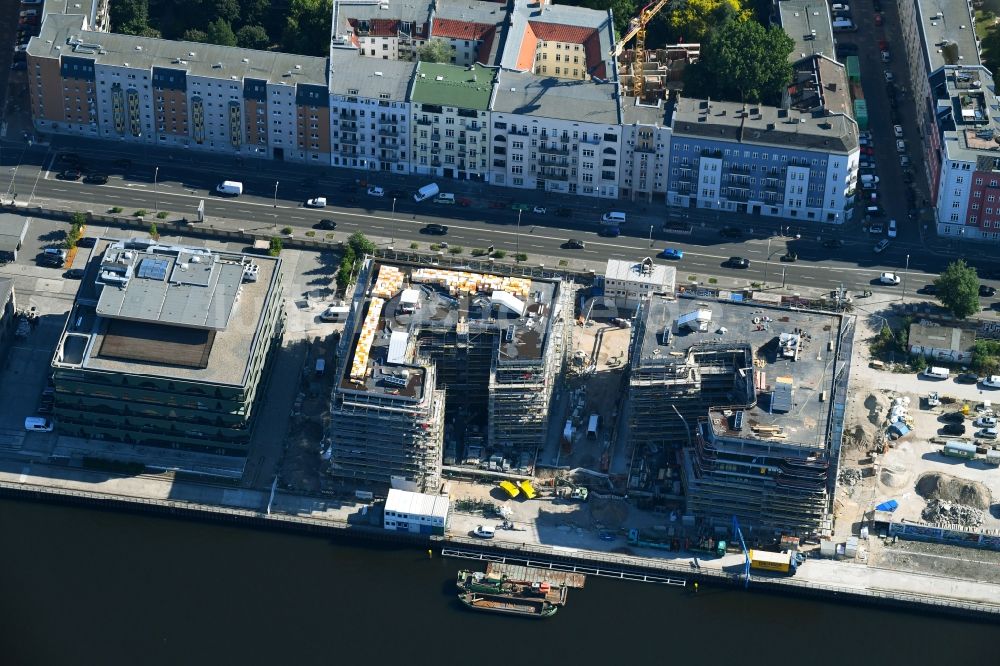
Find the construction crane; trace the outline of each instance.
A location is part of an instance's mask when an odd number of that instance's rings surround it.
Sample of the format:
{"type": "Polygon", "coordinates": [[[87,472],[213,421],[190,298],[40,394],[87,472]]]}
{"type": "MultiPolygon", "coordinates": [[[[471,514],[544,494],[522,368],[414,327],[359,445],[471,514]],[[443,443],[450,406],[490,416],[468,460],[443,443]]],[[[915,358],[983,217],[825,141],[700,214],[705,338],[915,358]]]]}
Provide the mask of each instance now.
{"type": "Polygon", "coordinates": [[[628,42],[634,37],[636,38],[634,53],[635,53],[631,68],[632,78],[631,95],[641,99],[644,91],[643,65],[645,61],[645,41],[647,24],[668,4],[670,0],[655,0],[641,10],[639,16],[630,20],[628,29],[620,40],[615,44],[610,53],[611,57],[617,61],[628,42]]]}

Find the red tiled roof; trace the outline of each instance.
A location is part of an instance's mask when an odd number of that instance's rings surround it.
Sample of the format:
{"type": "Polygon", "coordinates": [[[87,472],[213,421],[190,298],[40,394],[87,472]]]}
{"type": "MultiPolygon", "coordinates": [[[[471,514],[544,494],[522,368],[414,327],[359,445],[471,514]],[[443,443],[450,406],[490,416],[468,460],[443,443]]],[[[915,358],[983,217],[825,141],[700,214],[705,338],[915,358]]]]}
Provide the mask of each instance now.
{"type": "Polygon", "coordinates": [[[529,22],[525,28],[525,33],[522,39],[520,50],[518,54],[517,65],[518,69],[524,71],[533,71],[535,57],[538,40],[533,29],[533,24],[529,22]]]}
{"type": "Polygon", "coordinates": [[[600,46],[600,35],[595,28],[529,21],[523,41],[518,61],[518,69],[531,70],[534,60],[534,53],[538,41],[551,41],[565,43],[581,44],[584,48],[586,66],[590,74],[602,78],[607,78],[605,58],[606,54],[602,53],[600,46]]]}
{"type": "Polygon", "coordinates": [[[587,39],[596,33],[595,28],[573,26],[558,24],[529,21],[529,25],[537,39],[544,41],[552,41],[565,43],[584,44],[587,39]]]}
{"type": "Polygon", "coordinates": [[[485,34],[495,27],[492,25],[458,20],[435,18],[433,22],[432,31],[432,37],[444,37],[453,39],[472,40],[478,41],[483,39],[485,34]]]}
{"type": "Polygon", "coordinates": [[[359,36],[366,37],[393,37],[397,36],[398,32],[399,21],[394,19],[373,19],[367,20],[349,19],[349,23],[354,29],[355,34],[358,34],[358,25],[362,23],[367,23],[368,30],[367,33],[359,36]]]}

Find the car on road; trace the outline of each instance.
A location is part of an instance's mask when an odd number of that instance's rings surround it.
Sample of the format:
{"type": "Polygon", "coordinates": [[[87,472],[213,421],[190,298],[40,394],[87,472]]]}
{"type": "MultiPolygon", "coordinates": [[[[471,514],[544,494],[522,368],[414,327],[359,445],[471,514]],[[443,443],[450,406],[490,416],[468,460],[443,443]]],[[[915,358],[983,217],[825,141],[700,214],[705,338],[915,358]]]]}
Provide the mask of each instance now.
{"type": "Polygon", "coordinates": [[[320,230],[334,230],[336,227],[336,223],[333,219],[325,218],[318,223],[313,227],[320,230]]]}
{"type": "Polygon", "coordinates": [[[1000,375],[990,375],[982,380],[981,385],[985,388],[996,389],[1000,389],[1000,375]]]}
{"type": "Polygon", "coordinates": [[[962,423],[946,423],[941,429],[941,433],[947,435],[964,435],[966,431],[966,426],[962,423]]]}
{"type": "MultiPolygon", "coordinates": [[[[884,50],[880,52],[882,62],[887,63],[891,62],[891,55],[888,51],[884,50]]],[[[892,80],[888,77],[891,77],[891,72],[885,72],[887,80],[892,80]]]]}
{"type": "Polygon", "coordinates": [[[722,228],[719,233],[722,237],[731,238],[739,238],[743,237],[744,233],[742,229],[738,227],[727,226],[722,228]]]}
{"type": "Polygon", "coordinates": [[[996,288],[985,284],[980,284],[978,289],[978,293],[980,297],[993,297],[996,293],[996,288]]]}
{"type": "Polygon", "coordinates": [[[875,245],[873,249],[875,253],[880,253],[887,249],[889,245],[889,239],[882,239],[875,245]]]}
{"type": "Polygon", "coordinates": [[[791,251],[787,251],[787,252],[779,257],[780,262],[797,262],[797,254],[791,251]]]}
{"type": "Polygon", "coordinates": [[[920,293],[928,295],[935,295],[937,292],[937,286],[931,282],[931,284],[927,284],[917,290],[919,294],[920,293]]]}
{"type": "Polygon", "coordinates": [[[895,144],[897,152],[903,154],[901,153],[906,153],[907,150],[905,141],[901,139],[897,139],[895,144]]]}
{"type": "Polygon", "coordinates": [[[565,207],[561,207],[557,209],[556,214],[560,217],[570,217],[572,214],[572,209],[565,207]]]}
{"type": "Polygon", "coordinates": [[[730,257],[723,265],[732,268],[744,269],[749,268],[750,262],[748,259],[739,256],[730,257]]]}
{"type": "Polygon", "coordinates": [[[839,239],[825,239],[822,243],[822,247],[834,249],[839,248],[843,246],[843,242],[839,239]]]}
{"type": "Polygon", "coordinates": [[[899,276],[894,273],[888,272],[884,272],[880,274],[879,281],[881,284],[894,286],[900,284],[901,280],[899,276]]]}
{"type": "Polygon", "coordinates": [[[547,211],[546,207],[540,206],[534,206],[532,209],[532,213],[537,214],[544,215],[547,211]]]}
{"type": "Polygon", "coordinates": [[[64,272],[63,277],[67,279],[82,279],[85,273],[84,269],[77,268],[73,268],[68,270],[64,272]]]}
{"type": "Polygon", "coordinates": [[[876,13],[874,17],[874,22],[875,26],[879,27],[883,26],[883,17],[881,13],[876,13]]]}
{"type": "Polygon", "coordinates": [[[87,184],[100,185],[105,185],[108,181],[108,176],[102,174],[92,173],[87,175],[83,178],[83,182],[87,184]]]}
{"type": "Polygon", "coordinates": [[[52,432],[54,429],[54,424],[50,419],[41,417],[26,417],[24,423],[25,430],[31,432],[52,432]]]}
{"type": "Polygon", "coordinates": [[[955,378],[955,383],[970,385],[978,383],[980,378],[976,373],[964,372],[958,374],[955,378]]]}
{"type": "Polygon", "coordinates": [[[904,136],[904,134],[902,126],[897,124],[893,126],[894,136],[898,139],[902,139],[904,136]]]}
{"type": "Polygon", "coordinates": [[[684,255],[683,250],[675,248],[666,248],[660,253],[660,257],[666,259],[678,260],[682,259],[684,255]]]}
{"type": "Polygon", "coordinates": [[[888,238],[892,239],[897,237],[897,228],[896,221],[892,218],[889,222],[887,234],[888,238]]]}
{"type": "Polygon", "coordinates": [[[385,192],[382,187],[373,186],[367,189],[367,195],[375,197],[385,197],[385,192]]]}
{"type": "Polygon", "coordinates": [[[562,245],[566,249],[585,249],[585,244],[583,241],[575,239],[570,239],[562,245]]]}
{"type": "Polygon", "coordinates": [[[954,411],[943,414],[939,418],[940,421],[948,423],[964,423],[966,417],[962,412],[958,411],[954,411]]]}
{"type": "Polygon", "coordinates": [[[997,426],[998,422],[996,417],[986,416],[981,416],[973,422],[974,427],[985,428],[993,428],[997,426]]]}
{"type": "Polygon", "coordinates": [[[906,155],[900,155],[899,158],[900,166],[907,169],[911,164],[910,158],[906,155]]]}
{"type": "Polygon", "coordinates": [[[324,197],[317,197],[309,199],[305,202],[305,206],[309,208],[324,208],[327,204],[327,199],[324,197]]]}
{"type": "Polygon", "coordinates": [[[597,232],[598,236],[602,237],[615,238],[620,236],[620,227],[616,225],[601,225],[597,232]]]}
{"type": "Polygon", "coordinates": [[[433,235],[446,235],[448,232],[448,227],[444,225],[431,223],[433,224],[428,224],[421,229],[421,233],[433,235]]]}
{"type": "Polygon", "coordinates": [[[79,169],[75,168],[70,169],[66,169],[57,174],[57,179],[64,180],[75,181],[81,179],[82,173],[79,169]]]}

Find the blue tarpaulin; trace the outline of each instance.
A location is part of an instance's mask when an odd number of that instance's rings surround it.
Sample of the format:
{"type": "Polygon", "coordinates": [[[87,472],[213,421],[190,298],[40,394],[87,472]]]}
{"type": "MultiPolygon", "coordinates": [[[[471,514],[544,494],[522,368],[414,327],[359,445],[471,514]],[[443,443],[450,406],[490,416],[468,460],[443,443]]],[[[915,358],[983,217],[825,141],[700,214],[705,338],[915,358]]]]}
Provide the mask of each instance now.
{"type": "Polygon", "coordinates": [[[895,500],[890,500],[876,506],[875,509],[879,511],[884,511],[891,512],[898,508],[898,502],[895,500]]]}

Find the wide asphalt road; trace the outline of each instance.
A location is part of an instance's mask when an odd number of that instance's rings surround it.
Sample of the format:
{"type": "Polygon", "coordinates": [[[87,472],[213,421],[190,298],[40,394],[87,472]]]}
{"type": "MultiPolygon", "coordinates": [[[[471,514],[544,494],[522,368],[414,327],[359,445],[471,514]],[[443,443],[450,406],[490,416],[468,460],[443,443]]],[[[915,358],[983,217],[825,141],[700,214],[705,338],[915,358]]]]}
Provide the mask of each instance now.
{"type": "Polygon", "coordinates": [[[408,194],[395,199],[368,197],[357,179],[377,177],[374,183],[406,194],[423,182],[417,178],[330,168],[322,169],[250,161],[245,165],[228,158],[229,166],[193,153],[151,151],[160,164],[152,166],[144,154],[90,141],[84,148],[71,147],[83,160],[87,170],[107,173],[110,182],[101,186],[57,179],[60,166],[52,149],[18,150],[16,145],[6,144],[0,154],[0,193],[43,206],[47,202],[78,202],[81,209],[101,212],[118,205],[127,213],[140,209],[165,211],[194,220],[199,202],[204,200],[207,219],[241,220],[240,229],[266,231],[290,225],[299,233],[325,219],[335,220],[338,232],[362,231],[402,250],[414,241],[447,243],[469,249],[489,247],[528,254],[530,263],[545,261],[542,257],[569,258],[603,263],[607,258],[636,259],[654,255],[666,247],[681,249],[685,256],[676,262],[679,282],[686,281],[689,275],[738,277],[751,281],[781,284],[783,274],[787,285],[832,289],[841,286],[853,290],[871,289],[901,294],[902,286],[882,287],[876,281],[882,271],[904,274],[908,295],[932,280],[948,260],[914,244],[894,243],[882,254],[872,252],[876,240],[864,236],[844,239],[842,248],[825,248],[821,241],[839,230],[800,228],[777,236],[778,220],[757,218],[753,236],[728,240],[717,233],[724,222],[700,211],[691,211],[692,233],[672,234],[661,230],[666,211],[662,206],[629,204],[629,222],[618,239],[597,237],[600,214],[615,207],[614,202],[578,197],[562,197],[471,183],[439,182],[443,189],[471,199],[470,207],[415,203],[408,194]],[[225,179],[241,180],[246,190],[238,199],[213,196],[214,185],[225,179]],[[508,206],[514,200],[546,202],[550,209],[543,215],[526,211],[520,217],[508,206]],[[445,224],[450,229],[446,237],[430,236],[420,231],[429,223],[445,224]],[[730,269],[722,265],[731,256],[743,256],[751,261],[749,269],[730,269]],[[304,208],[304,200],[316,196],[325,196],[331,205],[321,210],[304,208]],[[569,238],[585,241],[585,249],[570,249],[564,246],[569,238]],[[778,260],[791,249],[799,256],[793,264],[778,260]],[[569,207],[568,216],[557,216],[555,206],[569,207]],[[124,154],[130,155],[131,163],[115,163],[124,154]]]}

